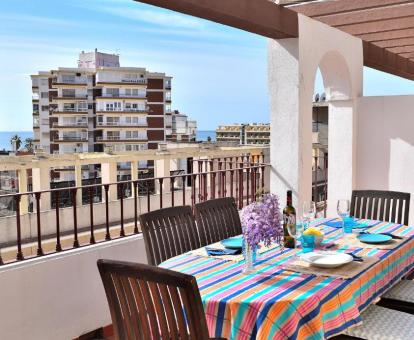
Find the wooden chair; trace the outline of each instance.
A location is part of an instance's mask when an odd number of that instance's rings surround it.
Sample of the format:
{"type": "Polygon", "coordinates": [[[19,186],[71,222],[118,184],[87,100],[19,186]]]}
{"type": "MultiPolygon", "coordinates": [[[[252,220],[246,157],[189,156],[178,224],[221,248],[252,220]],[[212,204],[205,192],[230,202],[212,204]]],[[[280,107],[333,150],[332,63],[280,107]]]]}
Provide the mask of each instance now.
{"type": "Polygon", "coordinates": [[[156,265],[170,258],[201,247],[196,228],[194,217],[190,206],[178,206],[174,207],[161,209],[140,215],[139,219],[144,238],[145,245],[149,264],[156,265]]]}
{"type": "Polygon", "coordinates": [[[196,280],[193,276],[169,270],[143,264],[106,260],[100,259],[97,263],[106,294],[113,324],[115,339],[120,340],[181,339],[208,339],[208,331],[201,299],[196,280]]]}
{"type": "Polygon", "coordinates": [[[230,197],[225,198],[213,199],[195,205],[195,216],[200,237],[201,245],[203,246],[217,242],[226,238],[242,234],[242,230],[240,218],[234,198],[230,197]]]}
{"type": "Polygon", "coordinates": [[[410,198],[410,193],[390,191],[364,190],[353,190],[351,200],[350,215],[359,218],[379,220],[408,225],[410,198]]]}

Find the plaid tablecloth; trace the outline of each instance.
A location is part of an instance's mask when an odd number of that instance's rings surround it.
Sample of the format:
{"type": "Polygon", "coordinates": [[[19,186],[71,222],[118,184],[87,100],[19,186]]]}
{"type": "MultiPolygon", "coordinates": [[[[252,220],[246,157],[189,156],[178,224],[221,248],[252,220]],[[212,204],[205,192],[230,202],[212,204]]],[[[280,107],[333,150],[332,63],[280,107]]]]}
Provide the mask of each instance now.
{"type": "MultiPolygon", "coordinates": [[[[397,248],[390,250],[381,250],[370,248],[351,248],[344,246],[339,251],[350,251],[361,256],[377,256],[381,260],[366,271],[352,279],[346,280],[287,271],[282,269],[281,264],[297,254],[297,250],[276,248],[260,256],[258,270],[255,274],[245,275],[241,273],[245,262],[235,262],[184,254],[164,262],[161,266],[170,269],[194,275],[197,279],[206,315],[210,336],[232,339],[321,339],[339,334],[345,329],[361,322],[361,312],[401,278],[406,273],[414,267],[414,228],[397,224],[372,221],[371,232],[391,232],[397,235],[409,237],[409,240],[397,248]]],[[[341,229],[324,226],[323,221],[317,221],[326,236],[324,242],[331,242],[341,236],[341,229]]]]}

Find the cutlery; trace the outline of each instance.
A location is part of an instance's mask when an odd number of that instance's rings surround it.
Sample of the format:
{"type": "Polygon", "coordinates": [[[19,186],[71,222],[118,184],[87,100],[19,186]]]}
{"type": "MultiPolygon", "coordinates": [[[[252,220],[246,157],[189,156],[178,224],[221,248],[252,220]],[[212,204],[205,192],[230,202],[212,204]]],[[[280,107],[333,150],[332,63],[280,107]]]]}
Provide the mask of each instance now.
{"type": "Polygon", "coordinates": [[[363,231],[359,233],[362,234],[375,234],[386,235],[392,237],[394,239],[403,239],[403,237],[395,235],[391,233],[386,232],[380,233],[372,233],[368,231],[363,231]]]}
{"type": "Polygon", "coordinates": [[[362,257],[356,255],[350,252],[347,252],[349,253],[345,253],[353,257],[353,261],[359,262],[363,262],[364,261],[362,257]]]}

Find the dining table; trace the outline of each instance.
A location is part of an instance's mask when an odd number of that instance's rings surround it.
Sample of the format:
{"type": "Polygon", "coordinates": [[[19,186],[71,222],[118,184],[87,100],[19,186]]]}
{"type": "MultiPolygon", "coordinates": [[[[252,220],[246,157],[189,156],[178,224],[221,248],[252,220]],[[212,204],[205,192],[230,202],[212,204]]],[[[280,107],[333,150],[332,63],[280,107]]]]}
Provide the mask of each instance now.
{"type": "Polygon", "coordinates": [[[364,220],[365,226],[364,230],[373,233],[389,233],[402,238],[394,248],[386,249],[370,244],[347,244],[343,230],[335,225],[336,218],[314,220],[311,225],[319,228],[325,236],[320,248],[332,251],[351,253],[363,258],[376,260],[365,264],[364,270],[352,277],[344,278],[316,272],[312,273],[296,271],[286,265],[298,258],[302,251],[300,248],[291,249],[276,245],[256,257],[254,273],[242,273],[246,262],[242,259],[232,260],[227,256],[223,258],[219,256],[201,256],[199,252],[191,251],[167,260],[159,266],[192,275],[196,278],[204,308],[210,336],[231,339],[325,339],[340,334],[348,328],[358,326],[363,322],[361,313],[372,304],[377,302],[382,295],[414,268],[414,227],[382,221],[364,220]]]}

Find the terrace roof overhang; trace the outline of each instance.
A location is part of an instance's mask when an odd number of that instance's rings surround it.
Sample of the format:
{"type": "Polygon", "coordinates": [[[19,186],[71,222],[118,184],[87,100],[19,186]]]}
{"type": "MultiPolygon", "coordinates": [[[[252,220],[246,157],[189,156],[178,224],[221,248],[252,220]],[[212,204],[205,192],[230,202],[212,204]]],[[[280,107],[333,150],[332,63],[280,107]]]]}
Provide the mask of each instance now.
{"type": "Polygon", "coordinates": [[[209,20],[274,39],[293,38],[298,36],[298,13],[302,14],[336,28],[361,39],[363,44],[364,65],[382,71],[408,79],[414,80],[414,1],[400,0],[332,0],[313,1],[307,0],[280,0],[276,3],[269,0],[134,0],[209,20]]]}

